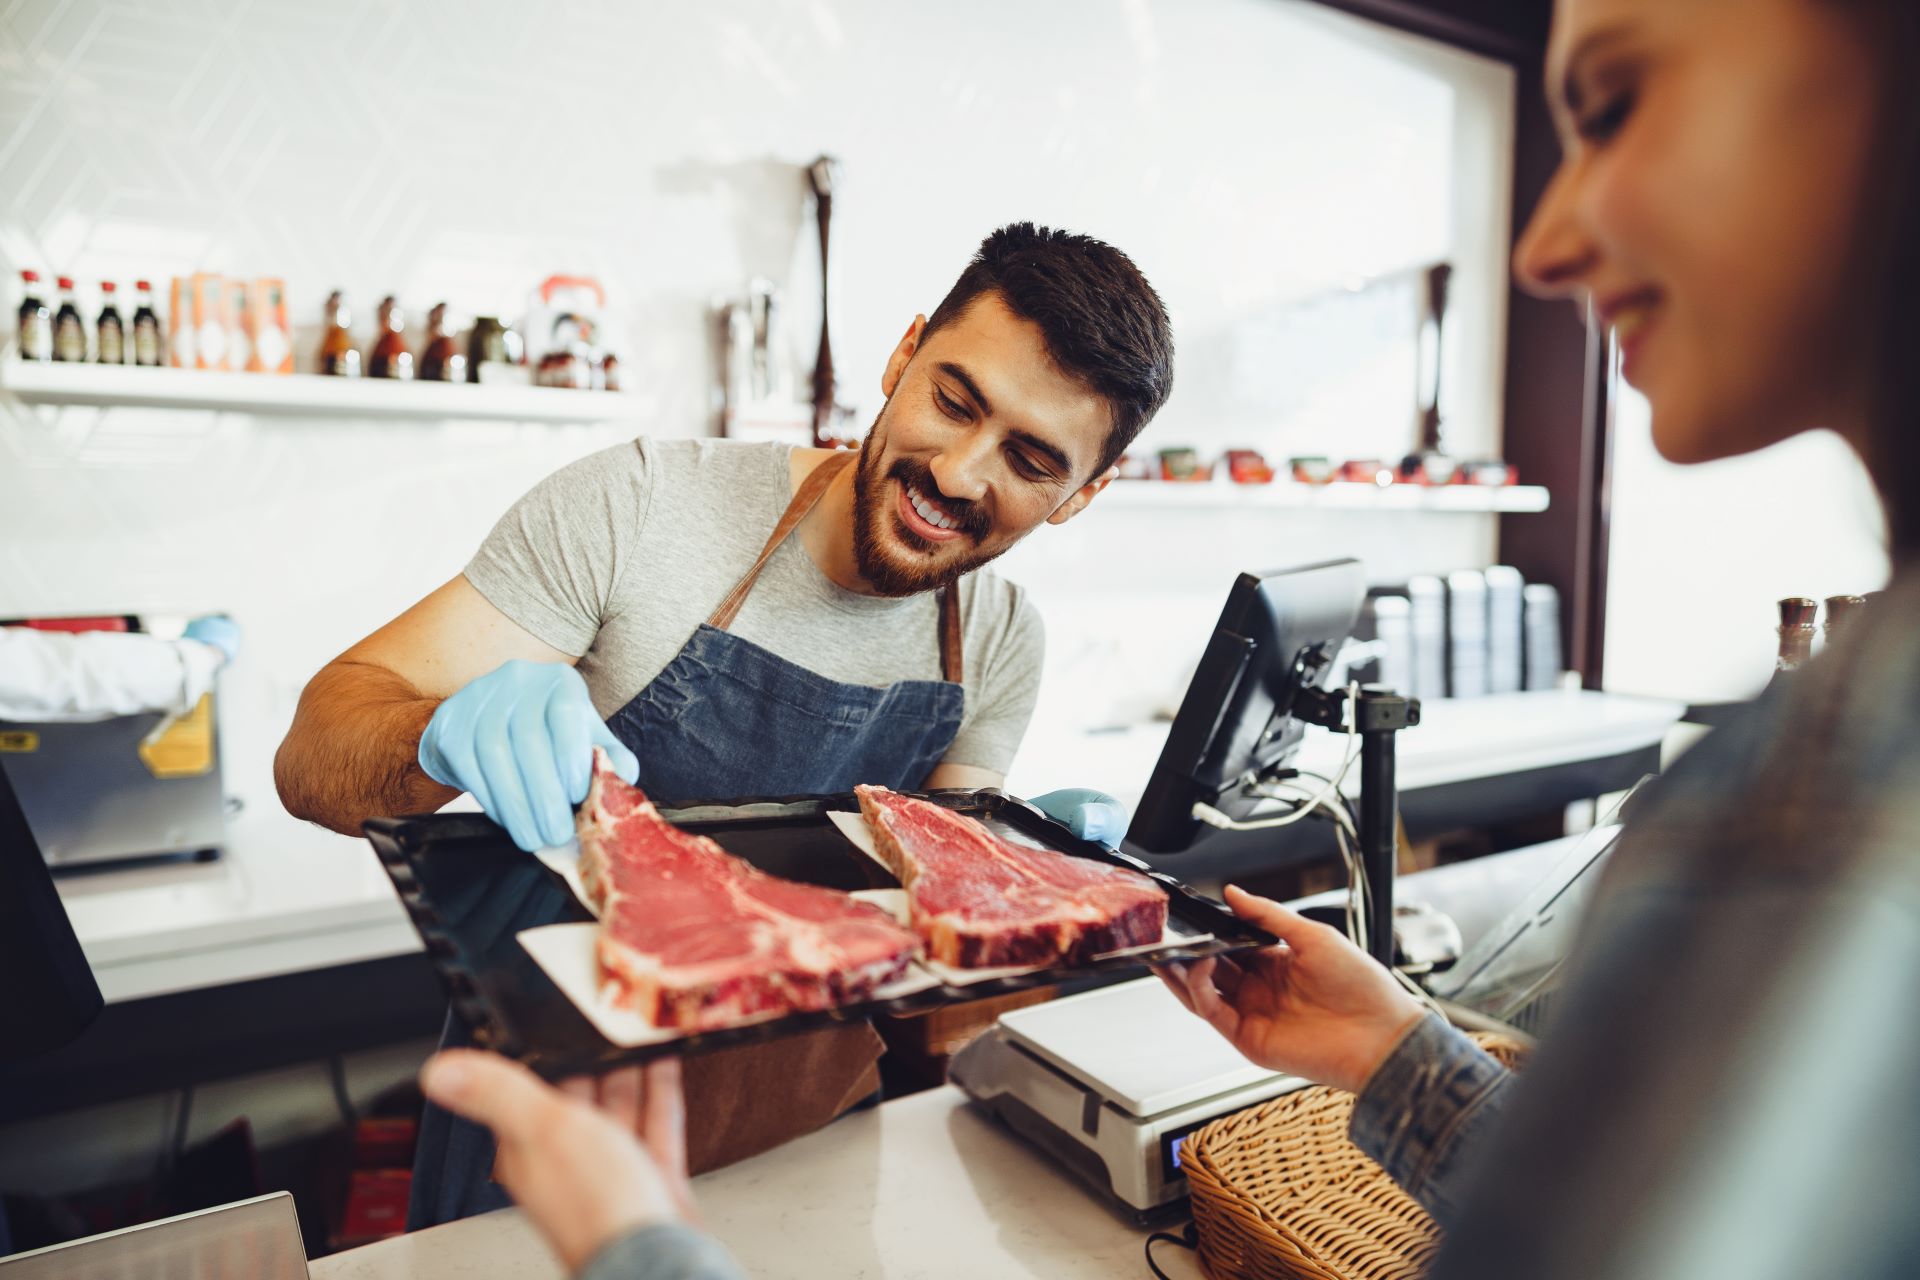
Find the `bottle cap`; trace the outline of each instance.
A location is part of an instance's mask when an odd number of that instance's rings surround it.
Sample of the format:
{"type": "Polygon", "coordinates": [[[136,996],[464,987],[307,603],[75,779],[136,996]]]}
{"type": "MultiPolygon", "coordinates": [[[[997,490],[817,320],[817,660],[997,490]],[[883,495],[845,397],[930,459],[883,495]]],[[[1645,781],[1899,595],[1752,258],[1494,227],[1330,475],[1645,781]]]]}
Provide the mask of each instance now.
{"type": "Polygon", "coordinates": [[[1866,606],[1866,598],[1856,595],[1845,594],[1828,597],[1825,602],[1827,618],[1826,626],[1829,637],[1849,625],[1859,616],[1866,606]]]}
{"type": "Polygon", "coordinates": [[[40,279],[39,274],[32,270],[22,270],[21,275],[24,282],[31,283],[37,283],[40,279]]]}
{"type": "Polygon", "coordinates": [[[57,286],[62,289],[72,289],[75,283],[71,277],[61,276],[57,278],[57,286]]]}
{"type": "Polygon", "coordinates": [[[101,281],[100,288],[103,293],[110,294],[116,292],[117,288],[115,282],[109,281],[101,281]]]}
{"type": "Polygon", "coordinates": [[[144,279],[136,280],[136,288],[143,291],[151,291],[151,286],[149,281],[144,279]]]}
{"type": "Polygon", "coordinates": [[[1788,597],[1778,601],[1780,624],[1783,628],[1814,627],[1818,612],[1818,604],[1814,599],[1799,597],[1788,597]]]}

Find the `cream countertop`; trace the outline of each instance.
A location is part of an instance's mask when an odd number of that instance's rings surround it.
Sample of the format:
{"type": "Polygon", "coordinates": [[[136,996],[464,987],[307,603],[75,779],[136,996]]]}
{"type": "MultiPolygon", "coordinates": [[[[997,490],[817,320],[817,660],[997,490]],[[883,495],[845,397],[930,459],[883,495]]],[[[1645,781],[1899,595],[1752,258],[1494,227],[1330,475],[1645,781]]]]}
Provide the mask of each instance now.
{"type": "MultiPolygon", "coordinates": [[[[1577,689],[1424,701],[1421,723],[1396,735],[1397,780],[1403,792],[1615,755],[1661,743],[1686,709],[1679,702],[1577,689]]],[[[1131,809],[1136,806],[1171,727],[1168,721],[1155,721],[1102,732],[1035,722],[1009,777],[1008,790],[1017,795],[1038,795],[1059,787],[1088,786],[1107,789],[1131,809]]],[[[1337,769],[1346,750],[1345,736],[1311,728],[1301,746],[1298,766],[1325,774],[1337,769]]],[[[1358,767],[1346,777],[1343,792],[1358,794],[1358,767]]]]}
{"type": "Polygon", "coordinates": [[[57,881],[61,897],[106,1000],[116,1002],[419,951],[421,942],[368,843],[301,824],[274,808],[249,809],[231,822],[224,856],[210,863],[167,863],[94,872],[63,873],[57,881]]]}
{"type": "MultiPolygon", "coordinates": [[[[752,1160],[694,1179],[694,1189],[709,1230],[733,1252],[749,1275],[794,1280],[934,1280],[963,1277],[1026,1277],[1032,1280],[1099,1280],[1148,1274],[1142,1250],[1148,1231],[1133,1226],[1006,1129],[970,1108],[957,1088],[945,1087],[883,1104],[752,1160]]],[[[558,1280],[564,1272],[516,1210],[506,1210],[320,1259],[310,1265],[311,1280],[458,1280],[479,1276],[558,1280]]],[[[1164,1243],[1155,1246],[1155,1259],[1170,1278],[1192,1280],[1202,1274],[1189,1251],[1164,1243]]]]}

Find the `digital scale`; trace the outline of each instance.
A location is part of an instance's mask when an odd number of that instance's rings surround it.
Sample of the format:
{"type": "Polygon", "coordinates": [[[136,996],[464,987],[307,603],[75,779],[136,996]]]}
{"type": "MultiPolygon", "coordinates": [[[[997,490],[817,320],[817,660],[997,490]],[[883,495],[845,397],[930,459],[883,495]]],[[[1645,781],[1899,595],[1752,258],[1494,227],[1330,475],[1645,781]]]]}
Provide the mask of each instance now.
{"type": "Polygon", "coordinates": [[[1187,1011],[1158,979],[1147,978],[1072,996],[1006,1014],[952,1058],[949,1078],[980,1106],[1070,1170],[1142,1225],[1178,1216],[1174,1209],[1189,1193],[1180,1169],[1180,1147],[1188,1136],[1211,1121],[1305,1086],[1309,1082],[1252,1065],[1208,1024],[1187,1011]]]}
{"type": "MultiPolygon", "coordinates": [[[[1309,724],[1346,732],[1349,762],[1361,765],[1359,811],[1349,817],[1368,888],[1370,950],[1384,965],[1395,963],[1393,887],[1396,847],[1395,734],[1419,721],[1419,703],[1386,690],[1355,685],[1329,689],[1338,653],[1352,633],[1367,587],[1359,561],[1342,560],[1237,578],[1185,696],[1127,834],[1130,847],[1176,856],[1202,838],[1204,813],[1235,823],[1272,804],[1268,785],[1298,778],[1290,764],[1309,724]]],[[[1179,1162],[1182,1142],[1208,1122],[1305,1086],[1306,1081],[1253,1066],[1204,1021],[1189,1013],[1157,979],[1143,979],[1011,1012],[951,1059],[949,1078],[985,1108],[1144,1224],[1175,1217],[1189,1190],[1179,1162]]],[[[1338,788],[1339,777],[1325,781],[1316,809],[1338,788]]]]}

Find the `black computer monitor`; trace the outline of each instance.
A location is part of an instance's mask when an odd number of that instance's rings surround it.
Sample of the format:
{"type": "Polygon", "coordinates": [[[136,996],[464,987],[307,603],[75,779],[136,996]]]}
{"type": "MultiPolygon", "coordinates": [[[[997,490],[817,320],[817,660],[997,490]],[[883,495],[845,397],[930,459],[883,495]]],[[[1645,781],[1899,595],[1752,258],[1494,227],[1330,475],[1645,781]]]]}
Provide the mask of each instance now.
{"type": "Polygon", "coordinates": [[[0,1028],[0,1063],[18,1060],[55,1050],[79,1036],[103,1008],[103,998],[66,913],[46,863],[5,772],[0,767],[0,976],[0,1028]]]}
{"type": "Polygon", "coordinates": [[[1202,826],[1191,811],[1198,801],[1235,817],[1244,817],[1260,802],[1245,787],[1262,773],[1282,766],[1297,748],[1305,728],[1291,713],[1301,688],[1324,687],[1335,657],[1353,631],[1367,587],[1361,562],[1347,559],[1237,578],[1180,707],[1127,835],[1129,843],[1153,853],[1175,853],[1191,847],[1202,826]]]}

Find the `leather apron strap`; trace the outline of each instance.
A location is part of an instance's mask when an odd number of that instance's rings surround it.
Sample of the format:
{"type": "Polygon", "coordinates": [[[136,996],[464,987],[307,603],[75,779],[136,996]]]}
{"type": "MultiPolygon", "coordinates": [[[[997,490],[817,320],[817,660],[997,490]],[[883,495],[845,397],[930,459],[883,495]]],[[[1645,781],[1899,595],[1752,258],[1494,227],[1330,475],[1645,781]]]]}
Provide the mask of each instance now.
{"type": "MultiPolygon", "coordinates": [[[[820,462],[802,482],[754,563],[721,601],[708,620],[708,625],[722,631],[730,628],[766,565],[784,542],[814,508],[837,477],[860,457],[853,451],[841,451],[820,462]]],[[[951,683],[963,682],[962,629],[955,584],[940,589],[940,636],[943,676],[951,683]]]]}
{"type": "Polygon", "coordinates": [[[942,668],[945,679],[952,683],[963,683],[962,647],[962,625],[958,600],[958,586],[957,582],[940,589],[941,641],[942,668]]]}

